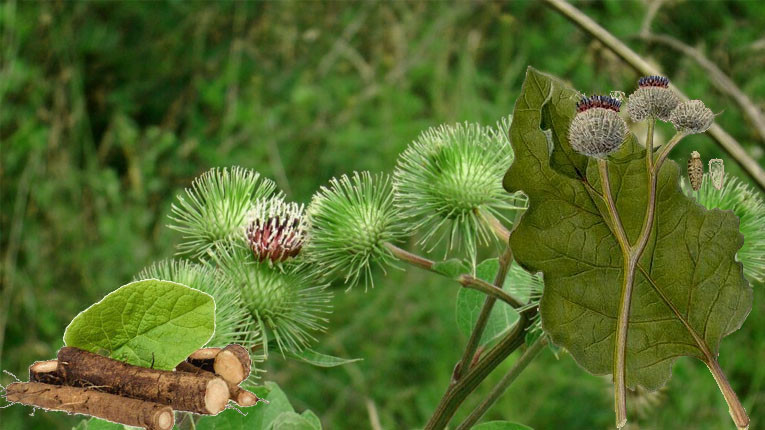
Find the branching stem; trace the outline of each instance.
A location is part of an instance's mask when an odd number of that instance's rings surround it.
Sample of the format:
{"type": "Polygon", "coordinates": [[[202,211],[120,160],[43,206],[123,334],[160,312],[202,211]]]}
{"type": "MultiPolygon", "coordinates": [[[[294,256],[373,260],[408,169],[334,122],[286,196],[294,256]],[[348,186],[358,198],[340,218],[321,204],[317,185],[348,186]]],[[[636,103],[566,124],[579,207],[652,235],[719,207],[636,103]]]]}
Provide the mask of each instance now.
{"type": "Polygon", "coordinates": [[[472,411],[470,415],[457,427],[457,430],[466,430],[471,428],[504,393],[515,380],[544,348],[548,343],[547,337],[543,335],[533,343],[516,361],[508,372],[497,384],[486,399],[472,411]]]}
{"type": "MultiPolygon", "coordinates": [[[[453,374],[452,383],[456,383],[464,372],[467,365],[472,362],[475,353],[496,300],[493,296],[488,296],[485,300],[465,348],[462,357],[456,366],[453,374]]],[[[499,269],[494,281],[494,286],[501,289],[509,268],[509,265],[513,258],[511,248],[507,246],[504,253],[499,257],[499,269]]]]}
{"type": "MultiPolygon", "coordinates": [[[[470,274],[460,274],[455,280],[464,287],[482,292],[495,300],[498,299],[503,301],[515,308],[524,307],[524,303],[501,288],[497,288],[491,284],[470,274]]],[[[444,275],[435,269],[435,262],[426,258],[410,252],[390,243],[385,243],[386,248],[397,258],[409,264],[442,275],[444,275]]]]}
{"type": "Polygon", "coordinates": [[[454,384],[450,385],[427,424],[424,430],[439,430],[444,429],[460,405],[471,392],[500,364],[514,351],[523,344],[526,330],[532,322],[539,309],[535,306],[526,309],[521,314],[520,318],[514,325],[511,331],[506,335],[487,353],[454,384]]]}

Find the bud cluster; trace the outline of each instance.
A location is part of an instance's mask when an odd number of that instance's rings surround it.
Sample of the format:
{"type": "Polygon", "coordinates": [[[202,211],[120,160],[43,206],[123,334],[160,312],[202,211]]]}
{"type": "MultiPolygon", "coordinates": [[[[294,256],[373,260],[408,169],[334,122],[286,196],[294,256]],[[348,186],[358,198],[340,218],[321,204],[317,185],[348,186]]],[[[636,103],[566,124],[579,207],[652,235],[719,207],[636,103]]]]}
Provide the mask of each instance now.
{"type": "MultiPolygon", "coordinates": [[[[637,122],[649,119],[658,120],[672,123],[678,132],[684,134],[702,133],[710,127],[714,120],[714,114],[699,100],[681,102],[679,97],[669,86],[669,79],[661,76],[647,76],[638,79],[638,88],[628,97],[627,110],[632,120],[637,122]]],[[[571,147],[577,152],[590,157],[603,158],[616,151],[622,143],[627,133],[627,125],[619,115],[621,101],[613,97],[597,95],[582,98],[576,105],[576,114],[570,125],[568,138],[571,147]]]]}

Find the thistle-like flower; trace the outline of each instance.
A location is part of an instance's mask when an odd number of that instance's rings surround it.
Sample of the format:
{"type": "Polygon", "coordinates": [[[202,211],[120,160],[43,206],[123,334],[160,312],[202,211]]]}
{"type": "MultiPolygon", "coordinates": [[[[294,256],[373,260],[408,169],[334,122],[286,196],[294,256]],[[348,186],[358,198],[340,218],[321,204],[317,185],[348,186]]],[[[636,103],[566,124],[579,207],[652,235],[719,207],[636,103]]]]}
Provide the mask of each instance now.
{"type": "Polygon", "coordinates": [[[165,280],[179,283],[209,294],[215,299],[215,331],[207,346],[212,347],[223,347],[232,343],[237,343],[248,349],[256,345],[260,338],[259,329],[252,321],[247,310],[241,306],[241,299],[239,293],[233,289],[229,281],[213,268],[193,263],[186,260],[163,260],[143,269],[134,280],[155,279],[165,280]]]}
{"type": "Polygon", "coordinates": [[[361,282],[366,286],[373,283],[371,272],[371,266],[374,261],[384,266],[391,264],[394,259],[385,244],[394,242],[404,237],[404,229],[393,203],[393,195],[390,178],[386,175],[372,175],[368,172],[356,173],[352,177],[345,176],[331,179],[328,187],[322,186],[314,196],[307,210],[308,224],[308,238],[304,251],[309,262],[326,275],[343,277],[349,289],[361,282]]]}
{"type": "Polygon", "coordinates": [[[312,334],[324,330],[327,322],[326,316],[331,310],[331,293],[326,290],[327,284],[319,282],[301,266],[290,267],[289,270],[280,270],[267,263],[255,260],[249,247],[240,240],[216,244],[213,254],[216,263],[224,276],[241,297],[242,304],[248,310],[251,317],[259,326],[263,335],[263,345],[268,345],[267,336],[273,337],[281,351],[300,351],[316,339],[312,334]]]}
{"type": "Polygon", "coordinates": [[[710,109],[706,107],[702,101],[698,100],[691,100],[680,104],[672,111],[669,120],[675,127],[678,132],[689,134],[703,133],[710,128],[714,120],[714,115],[710,109]]]}
{"type": "Polygon", "coordinates": [[[218,242],[224,242],[241,234],[249,210],[255,200],[276,194],[276,186],[274,182],[261,176],[257,172],[239,167],[228,169],[213,168],[194,180],[190,188],[186,189],[184,194],[178,195],[178,203],[172,205],[170,218],[174,223],[169,227],[183,233],[183,241],[178,247],[180,254],[185,254],[195,258],[201,257],[218,242]]]}
{"type": "Polygon", "coordinates": [[[297,256],[301,250],[304,243],[307,231],[304,213],[304,206],[293,202],[287,203],[280,198],[259,199],[249,213],[245,231],[246,240],[256,259],[261,262],[266,261],[273,263],[279,263],[297,256]]]}
{"type": "Polygon", "coordinates": [[[623,142],[628,131],[626,123],[618,114],[621,105],[620,101],[610,97],[594,95],[583,99],[577,103],[577,113],[569,127],[569,143],[576,152],[590,157],[603,158],[617,150],[623,142]]]}
{"type": "Polygon", "coordinates": [[[628,111],[633,121],[638,122],[650,118],[657,118],[663,121],[668,121],[671,113],[676,107],[681,100],[673,90],[669,89],[669,79],[659,76],[647,76],[639,79],[638,84],[638,89],[629,96],[628,103],[628,111]]]}
{"type": "MultiPolygon", "coordinates": [[[[765,283],[765,202],[762,194],[752,187],[742,182],[734,176],[726,174],[724,184],[720,190],[716,189],[713,185],[709,175],[704,176],[698,195],[698,202],[709,209],[716,208],[724,210],[731,210],[740,220],[739,230],[744,237],[744,243],[736,255],[744,268],[744,274],[751,281],[765,283]]],[[[693,198],[695,194],[687,182],[682,181],[683,189],[689,197],[693,198]]]]}
{"type": "Polygon", "coordinates": [[[525,202],[521,198],[507,193],[502,186],[502,179],[513,158],[512,150],[508,138],[511,117],[499,121],[497,129],[469,123],[441,126],[424,131],[400,156],[394,174],[394,187],[396,195],[396,205],[405,217],[413,220],[412,230],[424,232],[419,244],[429,244],[435,247],[443,238],[448,238],[448,249],[452,249],[455,243],[464,243],[469,255],[475,257],[477,243],[488,244],[495,236],[492,232],[489,219],[507,221],[508,211],[525,209],[525,202]]]}

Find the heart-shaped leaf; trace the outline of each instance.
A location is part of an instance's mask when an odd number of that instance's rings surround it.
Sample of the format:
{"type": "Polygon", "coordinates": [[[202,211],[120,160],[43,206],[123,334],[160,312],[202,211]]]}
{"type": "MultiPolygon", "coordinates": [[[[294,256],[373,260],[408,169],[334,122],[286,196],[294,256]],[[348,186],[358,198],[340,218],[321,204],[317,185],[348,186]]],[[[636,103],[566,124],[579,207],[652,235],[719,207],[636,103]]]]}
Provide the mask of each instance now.
{"type": "MultiPolygon", "coordinates": [[[[514,232],[510,242],[517,261],[532,272],[543,271],[545,287],[540,306],[543,327],[555,343],[568,349],[577,362],[593,374],[612,373],[615,331],[623,272],[621,250],[606,221],[607,213],[601,197],[596,162],[573,153],[567,141],[568,125],[573,117],[578,93],[560,81],[530,68],[517,102],[510,134],[516,160],[505,175],[504,186],[510,192],[521,190],[529,197],[529,207],[514,232]]],[[[672,364],[679,356],[693,356],[718,369],[716,358],[721,339],[740,327],[751,308],[752,292],[734,255],[742,244],[737,219],[731,212],[705,209],[684,195],[679,188],[679,168],[674,162],[667,161],[659,173],[656,217],[653,230],[636,275],[627,339],[627,385],[657,389],[669,379],[672,364]]],[[[628,237],[634,242],[641,228],[647,199],[644,151],[632,138],[609,160],[612,191],[628,237]]]]}
{"type": "Polygon", "coordinates": [[[164,370],[170,370],[209,340],[215,329],[215,303],[210,295],[174,282],[151,279],[130,283],[114,291],[76,316],[65,330],[64,344],[104,355],[130,364],[164,370]]]}

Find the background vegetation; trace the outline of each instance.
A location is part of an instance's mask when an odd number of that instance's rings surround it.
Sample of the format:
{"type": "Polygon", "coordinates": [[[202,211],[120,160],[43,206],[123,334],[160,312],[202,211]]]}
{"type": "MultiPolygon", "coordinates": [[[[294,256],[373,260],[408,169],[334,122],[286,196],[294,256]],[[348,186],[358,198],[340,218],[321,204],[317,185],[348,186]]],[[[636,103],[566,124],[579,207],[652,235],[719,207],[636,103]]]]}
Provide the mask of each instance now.
{"type": "MultiPolygon", "coordinates": [[[[638,75],[571,24],[538,2],[380,3],[49,2],[35,3],[7,1],[0,4],[0,31],[3,37],[0,94],[2,288],[0,308],[0,367],[25,379],[27,364],[56,355],[65,326],[78,312],[127,281],[151,261],[172,256],[178,236],[165,227],[172,199],[192,178],[212,166],[242,165],[274,178],[291,199],[307,202],[315,189],[334,175],[355,170],[390,171],[398,153],[424,129],[442,123],[468,120],[489,124],[511,112],[527,64],[561,76],[582,91],[632,90],[638,75]]],[[[299,409],[311,407],[329,429],[421,427],[436,405],[466,339],[458,332],[453,315],[456,287],[428,274],[410,270],[378,275],[374,290],[347,292],[338,284],[330,329],[317,349],[328,354],[365,359],[340,368],[319,369],[273,356],[265,378],[278,381],[299,409]]],[[[667,1],[652,22],[653,32],[669,34],[701,50],[756,102],[765,101],[765,3],[667,1]]],[[[613,425],[609,380],[587,375],[565,354],[546,353],[529,368],[486,418],[515,420],[542,429],[607,429],[613,425]]],[[[649,6],[644,2],[609,1],[578,4],[588,14],[662,68],[691,97],[703,99],[719,116],[717,121],[763,162],[763,144],[734,101],[718,92],[694,61],[664,47],[636,40],[649,6]]],[[[667,390],[632,403],[643,405],[634,429],[718,429],[731,427],[725,404],[703,363],[680,359],[667,390]]],[[[722,343],[721,362],[752,418],[752,428],[765,427],[765,367],[757,361],[765,347],[765,290],[756,284],[754,309],[744,327],[722,343]]],[[[0,429],[66,429],[77,418],[40,411],[30,418],[28,407],[0,409],[0,429]]],[[[707,136],[692,136],[674,152],[682,165],[693,147],[706,159],[727,157],[707,136]]],[[[474,404],[491,386],[490,380],[467,403],[474,404]]],[[[730,159],[725,169],[742,175],[730,159]]],[[[13,379],[2,373],[1,384],[13,379]]]]}

